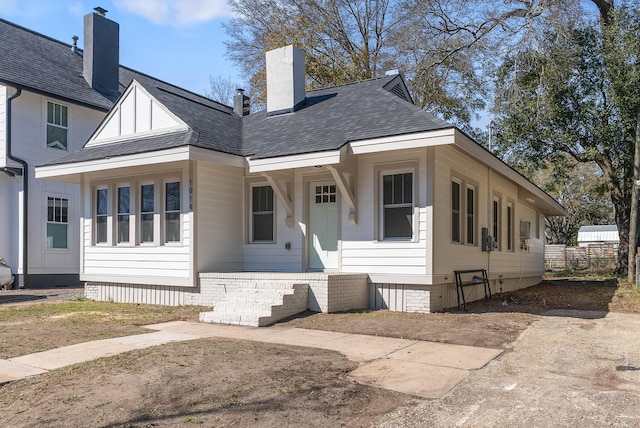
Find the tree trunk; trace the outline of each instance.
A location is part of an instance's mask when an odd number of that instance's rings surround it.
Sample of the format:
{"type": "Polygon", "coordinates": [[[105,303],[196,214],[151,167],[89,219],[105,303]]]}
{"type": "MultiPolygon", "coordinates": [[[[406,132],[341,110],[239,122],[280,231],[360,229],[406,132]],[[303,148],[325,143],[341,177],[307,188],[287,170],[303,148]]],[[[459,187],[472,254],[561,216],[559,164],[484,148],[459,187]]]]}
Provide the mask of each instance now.
{"type": "Polygon", "coordinates": [[[636,118],[635,146],[633,178],[631,197],[631,205],[629,217],[628,269],[628,281],[631,283],[635,283],[635,263],[637,244],[636,240],[637,238],[638,211],[638,181],[640,178],[640,111],[638,111],[636,118]]]}

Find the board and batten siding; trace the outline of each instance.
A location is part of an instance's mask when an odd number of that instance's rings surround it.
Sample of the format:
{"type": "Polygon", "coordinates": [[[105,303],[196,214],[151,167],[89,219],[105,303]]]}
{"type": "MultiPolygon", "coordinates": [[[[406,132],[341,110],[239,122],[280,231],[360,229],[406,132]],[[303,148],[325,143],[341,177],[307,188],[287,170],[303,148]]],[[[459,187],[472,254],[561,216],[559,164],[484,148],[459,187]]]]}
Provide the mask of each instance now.
{"type": "Polygon", "coordinates": [[[242,239],[243,233],[243,191],[244,171],[240,168],[197,161],[195,170],[194,189],[194,210],[197,214],[196,242],[197,272],[221,272],[242,271],[243,265],[242,239]]]}
{"type": "Polygon", "coordinates": [[[432,271],[432,257],[430,248],[431,236],[430,224],[432,215],[431,196],[431,176],[427,169],[429,148],[403,150],[389,153],[358,155],[356,196],[358,209],[358,223],[354,226],[348,220],[348,209],[344,203],[342,207],[342,258],[341,271],[346,272],[359,272],[389,274],[428,275],[432,271]],[[376,192],[380,192],[379,181],[382,172],[403,169],[408,165],[415,166],[414,189],[414,212],[418,223],[414,227],[415,239],[411,241],[393,240],[378,240],[380,203],[376,192]]]}

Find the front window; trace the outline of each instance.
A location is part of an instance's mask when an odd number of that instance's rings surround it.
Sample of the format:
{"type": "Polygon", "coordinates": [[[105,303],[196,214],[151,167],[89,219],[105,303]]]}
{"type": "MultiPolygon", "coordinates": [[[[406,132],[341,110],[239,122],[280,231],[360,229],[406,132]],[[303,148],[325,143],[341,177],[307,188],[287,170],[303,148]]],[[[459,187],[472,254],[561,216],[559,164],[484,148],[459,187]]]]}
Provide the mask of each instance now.
{"type": "Polygon", "coordinates": [[[117,225],[117,243],[128,243],[130,240],[130,187],[128,186],[118,187],[117,225]]]}
{"type": "Polygon", "coordinates": [[[154,188],[154,184],[146,184],[141,186],[140,199],[140,243],[150,243],[154,242],[154,219],[155,211],[154,188]]]}
{"type": "Polygon", "coordinates": [[[252,219],[252,233],[251,231],[252,242],[273,242],[274,238],[274,197],[272,188],[269,186],[254,186],[252,189],[252,219]]]}
{"type": "Polygon", "coordinates": [[[383,238],[412,238],[413,234],[413,172],[383,175],[383,238]]]}
{"type": "Polygon", "coordinates": [[[47,113],[46,142],[48,147],[64,150],[67,150],[68,146],[68,107],[52,102],[47,102],[47,113]]]}
{"type": "Polygon", "coordinates": [[[97,189],[96,197],[95,236],[96,243],[106,243],[108,234],[108,191],[106,188],[97,189]]]}
{"type": "Polygon", "coordinates": [[[46,248],[51,249],[68,249],[68,199],[52,197],[48,197],[47,220],[47,227],[46,248]]]}
{"type": "Polygon", "coordinates": [[[165,186],[165,242],[180,242],[180,214],[181,210],[180,197],[180,182],[168,182],[165,186]]]}

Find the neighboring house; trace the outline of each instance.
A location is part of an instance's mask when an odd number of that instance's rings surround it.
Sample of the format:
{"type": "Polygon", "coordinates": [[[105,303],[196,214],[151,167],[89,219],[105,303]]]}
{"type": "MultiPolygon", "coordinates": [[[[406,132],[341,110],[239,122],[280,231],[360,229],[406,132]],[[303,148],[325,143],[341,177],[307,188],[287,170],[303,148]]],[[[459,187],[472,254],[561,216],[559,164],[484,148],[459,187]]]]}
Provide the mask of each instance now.
{"type": "Polygon", "coordinates": [[[112,106],[119,95],[139,73],[119,66],[118,39],[118,24],[98,14],[90,14],[85,17],[84,51],[0,19],[0,201],[0,257],[4,257],[21,285],[31,287],[79,284],[81,250],[80,245],[80,185],[34,178],[35,166],[55,160],[81,149],[84,144],[112,106]]]}
{"type": "Polygon", "coordinates": [[[592,225],[588,226],[581,226],[578,232],[577,241],[579,247],[587,246],[594,244],[613,244],[617,247],[619,243],[619,237],[617,225],[592,225]]]}
{"type": "MultiPolygon", "coordinates": [[[[233,109],[140,75],[130,84],[81,150],[36,168],[36,177],[80,184],[82,189],[80,278],[86,282],[86,296],[92,299],[146,303],[212,305],[215,313],[202,315],[204,320],[262,325],[300,310],[335,311],[372,307],[406,311],[431,312],[456,305],[455,269],[487,268],[494,293],[538,284],[544,272],[543,243],[545,217],[565,214],[561,205],[455,127],[415,107],[400,74],[305,93],[304,53],[291,46],[267,52],[267,110],[248,115],[248,98],[239,92],[233,109]],[[270,314],[257,320],[230,299],[254,294],[270,314]],[[271,310],[277,289],[290,289],[292,293],[271,310]]],[[[478,290],[468,290],[470,300],[482,297],[478,290]]]]}

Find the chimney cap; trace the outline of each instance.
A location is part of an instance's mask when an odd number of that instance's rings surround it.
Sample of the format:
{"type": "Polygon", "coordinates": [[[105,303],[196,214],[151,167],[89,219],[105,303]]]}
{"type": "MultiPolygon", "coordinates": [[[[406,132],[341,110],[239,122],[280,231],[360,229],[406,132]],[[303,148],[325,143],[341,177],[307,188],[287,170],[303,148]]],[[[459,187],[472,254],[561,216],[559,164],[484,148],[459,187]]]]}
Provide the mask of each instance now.
{"type": "Polygon", "coordinates": [[[77,43],[79,39],[80,38],[76,35],[74,35],[72,36],[73,44],[72,50],[77,53],[78,50],[77,43]]]}
{"type": "Polygon", "coordinates": [[[104,17],[108,11],[108,10],[105,9],[99,6],[92,9],[99,15],[104,17]]]}
{"type": "Polygon", "coordinates": [[[237,88],[236,90],[237,94],[241,95],[244,94],[245,90],[241,88],[237,88]]]}

